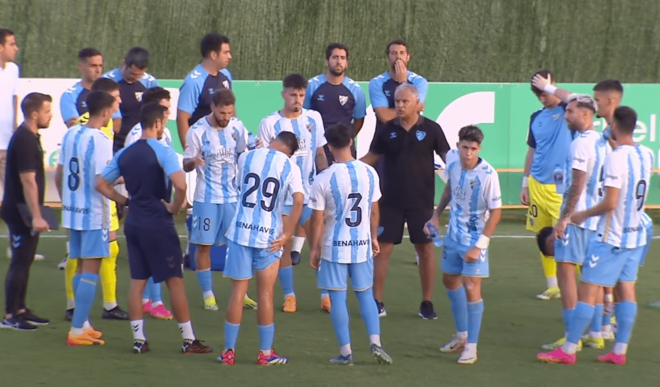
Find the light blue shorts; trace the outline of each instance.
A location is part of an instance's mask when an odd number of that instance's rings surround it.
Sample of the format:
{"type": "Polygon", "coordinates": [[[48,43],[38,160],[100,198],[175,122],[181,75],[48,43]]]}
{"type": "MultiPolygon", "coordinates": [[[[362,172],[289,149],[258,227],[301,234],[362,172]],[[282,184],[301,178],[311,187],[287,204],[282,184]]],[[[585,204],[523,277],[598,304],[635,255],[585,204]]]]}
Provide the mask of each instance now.
{"type": "Polygon", "coordinates": [[[210,203],[194,202],[192,216],[190,242],[199,245],[223,245],[227,243],[225,235],[234,217],[237,203],[216,204],[210,203]]]}
{"type": "Polygon", "coordinates": [[[639,266],[643,266],[648,252],[648,250],[652,242],[653,238],[653,222],[646,224],[647,241],[646,245],[641,248],[638,250],[638,254],[639,266]]]}
{"type": "Polygon", "coordinates": [[[634,249],[628,249],[615,247],[597,240],[592,240],[589,244],[587,252],[587,258],[583,264],[581,280],[588,283],[606,287],[614,287],[618,281],[627,282],[636,282],[639,265],[639,257],[644,246],[634,249]]]}
{"type": "Polygon", "coordinates": [[[240,245],[228,240],[228,249],[223,276],[237,280],[249,279],[253,277],[253,271],[256,270],[258,271],[266,269],[273,263],[280,259],[282,254],[282,249],[273,253],[269,252],[267,248],[254,248],[240,245]]]}
{"type": "Polygon", "coordinates": [[[587,248],[590,240],[593,236],[594,232],[590,230],[579,227],[575,225],[569,224],[565,230],[564,237],[559,240],[555,239],[555,262],[565,262],[580,265],[586,260],[587,254],[587,248]]]}
{"type": "MultiPolygon", "coordinates": [[[[298,222],[300,226],[304,226],[311,217],[312,213],[312,210],[307,205],[303,205],[303,206],[300,218],[298,222]]],[[[292,205],[284,205],[283,208],[283,215],[290,215],[290,214],[292,210],[292,205]]]]}
{"type": "Polygon", "coordinates": [[[482,249],[477,262],[468,262],[464,261],[465,254],[472,247],[462,245],[455,241],[449,236],[445,240],[441,265],[441,269],[444,273],[452,275],[460,275],[470,277],[483,277],[485,278],[489,276],[489,270],[488,249],[482,249]]]}
{"type": "Polygon", "coordinates": [[[109,257],[110,253],[109,244],[109,229],[100,229],[96,230],[69,230],[69,256],[73,259],[79,259],[102,258],[109,257]]]}
{"type": "Polygon", "coordinates": [[[348,278],[351,277],[351,283],[353,291],[363,291],[372,287],[374,271],[373,266],[373,258],[369,258],[366,262],[348,264],[344,263],[337,263],[322,259],[321,260],[318,271],[318,288],[328,290],[346,290],[348,287],[348,278]]]}

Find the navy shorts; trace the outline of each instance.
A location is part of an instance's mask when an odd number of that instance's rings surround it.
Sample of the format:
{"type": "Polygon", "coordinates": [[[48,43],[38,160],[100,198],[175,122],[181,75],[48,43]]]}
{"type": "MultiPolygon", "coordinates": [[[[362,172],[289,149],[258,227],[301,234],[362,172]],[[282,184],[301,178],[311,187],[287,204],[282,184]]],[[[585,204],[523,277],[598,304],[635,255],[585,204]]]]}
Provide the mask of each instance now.
{"type": "Polygon", "coordinates": [[[131,278],[135,280],[146,280],[153,276],[154,282],[159,283],[174,277],[183,277],[182,266],[182,251],[177,231],[173,225],[150,227],[138,227],[131,225],[125,225],[124,229],[128,250],[131,278]]]}

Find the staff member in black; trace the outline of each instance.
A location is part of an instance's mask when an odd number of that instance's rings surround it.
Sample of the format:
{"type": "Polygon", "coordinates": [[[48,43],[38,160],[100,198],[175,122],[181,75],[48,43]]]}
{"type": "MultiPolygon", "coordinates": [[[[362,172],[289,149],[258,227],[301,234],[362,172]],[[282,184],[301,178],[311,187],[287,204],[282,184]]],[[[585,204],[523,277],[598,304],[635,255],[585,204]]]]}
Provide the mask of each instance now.
{"type": "Polygon", "coordinates": [[[376,165],[381,157],[385,158],[382,172],[386,177],[380,202],[381,219],[379,231],[380,253],[374,258],[374,296],[381,316],[385,316],[386,312],[383,302],[384,285],[389,265],[389,258],[395,245],[401,243],[405,224],[407,223],[409,236],[419,257],[419,270],[422,287],[423,299],[418,314],[425,319],[437,319],[431,300],[434,285],[436,268],[435,264],[434,247],[431,240],[424,231],[424,225],[434,212],[435,184],[434,161],[434,151],[444,160],[450,148],[441,127],[435,122],[420,115],[420,102],[417,88],[409,83],[402,83],[395,91],[395,102],[396,118],[386,124],[374,135],[368,154],[361,160],[371,165],[376,165]]]}
{"type": "Polygon", "coordinates": [[[0,217],[8,224],[12,257],[5,281],[5,303],[6,311],[5,318],[0,324],[0,328],[5,328],[24,331],[37,329],[36,325],[47,325],[50,321],[35,316],[26,306],[26,295],[30,268],[35,256],[39,238],[39,232],[49,231],[49,226],[42,216],[40,207],[44,202],[45,180],[44,176],[43,153],[38,130],[47,128],[52,117],[51,108],[52,96],[39,93],[30,93],[22,101],[21,108],[26,121],[14,132],[8,146],[4,195],[0,212],[0,217]],[[26,203],[32,215],[31,228],[24,223],[17,207],[26,203]]]}

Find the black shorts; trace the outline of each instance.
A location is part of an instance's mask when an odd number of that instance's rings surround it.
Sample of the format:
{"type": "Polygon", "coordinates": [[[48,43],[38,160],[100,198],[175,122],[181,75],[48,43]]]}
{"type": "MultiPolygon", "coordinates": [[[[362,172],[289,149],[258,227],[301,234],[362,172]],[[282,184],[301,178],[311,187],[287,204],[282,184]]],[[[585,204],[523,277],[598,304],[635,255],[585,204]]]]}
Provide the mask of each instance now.
{"type": "Polygon", "coordinates": [[[414,244],[419,244],[428,243],[432,241],[430,237],[424,232],[425,223],[432,218],[434,208],[422,209],[407,209],[399,208],[392,206],[380,205],[380,223],[378,240],[381,242],[392,243],[396,245],[401,243],[404,230],[404,224],[407,224],[410,241],[414,244]]]}
{"type": "Polygon", "coordinates": [[[124,228],[129,258],[129,263],[132,280],[145,280],[152,276],[155,283],[159,283],[174,277],[183,277],[182,266],[182,251],[178,235],[174,226],[152,227],[138,227],[126,224],[124,228]]]}

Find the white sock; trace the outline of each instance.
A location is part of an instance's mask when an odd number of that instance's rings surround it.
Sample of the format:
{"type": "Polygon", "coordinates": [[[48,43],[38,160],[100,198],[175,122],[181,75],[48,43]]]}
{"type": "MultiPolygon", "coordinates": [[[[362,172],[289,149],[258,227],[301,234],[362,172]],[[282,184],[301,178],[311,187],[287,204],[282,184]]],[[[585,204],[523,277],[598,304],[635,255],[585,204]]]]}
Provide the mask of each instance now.
{"type": "Polygon", "coordinates": [[[305,241],[305,238],[303,237],[294,236],[293,238],[292,247],[292,251],[299,252],[301,252],[303,246],[305,241]]]}
{"type": "Polygon", "coordinates": [[[381,344],[380,335],[375,334],[369,336],[370,344],[373,344],[379,347],[381,347],[381,344]]]}
{"type": "Polygon", "coordinates": [[[204,294],[203,295],[204,299],[206,299],[210,297],[214,297],[214,295],[213,291],[206,291],[202,293],[204,294]]]}
{"type": "Polygon", "coordinates": [[[78,336],[84,333],[84,328],[74,328],[72,327],[70,331],[74,336],[78,336]]]}
{"type": "Polygon", "coordinates": [[[329,294],[327,293],[321,293],[321,300],[323,301],[327,298],[329,298],[329,294]]]}
{"type": "Polygon", "coordinates": [[[352,351],[351,350],[351,346],[350,344],[346,344],[340,347],[340,352],[341,356],[347,356],[351,355],[352,351]]]}
{"type": "Polygon", "coordinates": [[[562,345],[562,350],[567,354],[571,355],[576,353],[578,345],[567,341],[562,345]]]}
{"type": "Polygon", "coordinates": [[[625,355],[627,351],[627,348],[628,344],[620,343],[615,343],[613,347],[613,352],[618,355],[625,355]]]}
{"type": "Polygon", "coordinates": [[[184,340],[188,340],[193,341],[195,340],[195,335],[194,335],[192,326],[191,321],[186,322],[178,324],[180,329],[180,331],[184,340]]]}
{"type": "Polygon", "coordinates": [[[272,351],[273,350],[270,349],[266,350],[260,350],[263,354],[263,355],[267,357],[271,355],[272,351]]]}
{"type": "Polygon", "coordinates": [[[464,332],[457,332],[456,336],[457,336],[458,339],[463,340],[467,340],[468,334],[468,332],[466,331],[464,332]]]}
{"type": "Polygon", "coordinates": [[[466,343],[465,348],[465,350],[472,352],[476,352],[477,348],[477,343],[466,343]]]}
{"type": "Polygon", "coordinates": [[[118,306],[117,302],[105,302],[103,303],[105,311],[109,311],[113,309],[118,306]]]}
{"type": "Polygon", "coordinates": [[[144,320],[140,319],[141,320],[131,320],[131,326],[133,331],[134,339],[135,340],[141,340],[146,341],[146,338],[144,334],[144,320]]]}
{"type": "Polygon", "coordinates": [[[547,283],[548,288],[557,287],[558,287],[557,277],[549,277],[547,279],[546,277],[547,283]]]}
{"type": "Polygon", "coordinates": [[[154,308],[159,306],[164,304],[163,303],[162,301],[158,301],[153,303],[152,302],[152,307],[154,307],[154,308]]]}
{"type": "Polygon", "coordinates": [[[602,336],[601,332],[596,332],[590,331],[589,334],[590,338],[593,339],[597,339],[602,337],[602,336]]]}
{"type": "Polygon", "coordinates": [[[612,331],[612,327],[611,324],[606,324],[608,325],[603,325],[602,328],[602,332],[606,332],[608,333],[612,331]]]}
{"type": "Polygon", "coordinates": [[[67,310],[72,309],[76,308],[75,307],[75,300],[71,300],[67,299],[67,310]]]}
{"type": "Polygon", "coordinates": [[[143,297],[142,302],[143,306],[144,305],[148,303],[150,300],[148,299],[144,299],[143,297]]]}
{"type": "Polygon", "coordinates": [[[92,327],[88,320],[84,322],[83,326],[83,330],[86,331],[92,328],[92,327]]]}
{"type": "Polygon", "coordinates": [[[295,299],[295,293],[289,293],[284,296],[285,299],[289,297],[289,296],[293,296],[295,299]]]}

